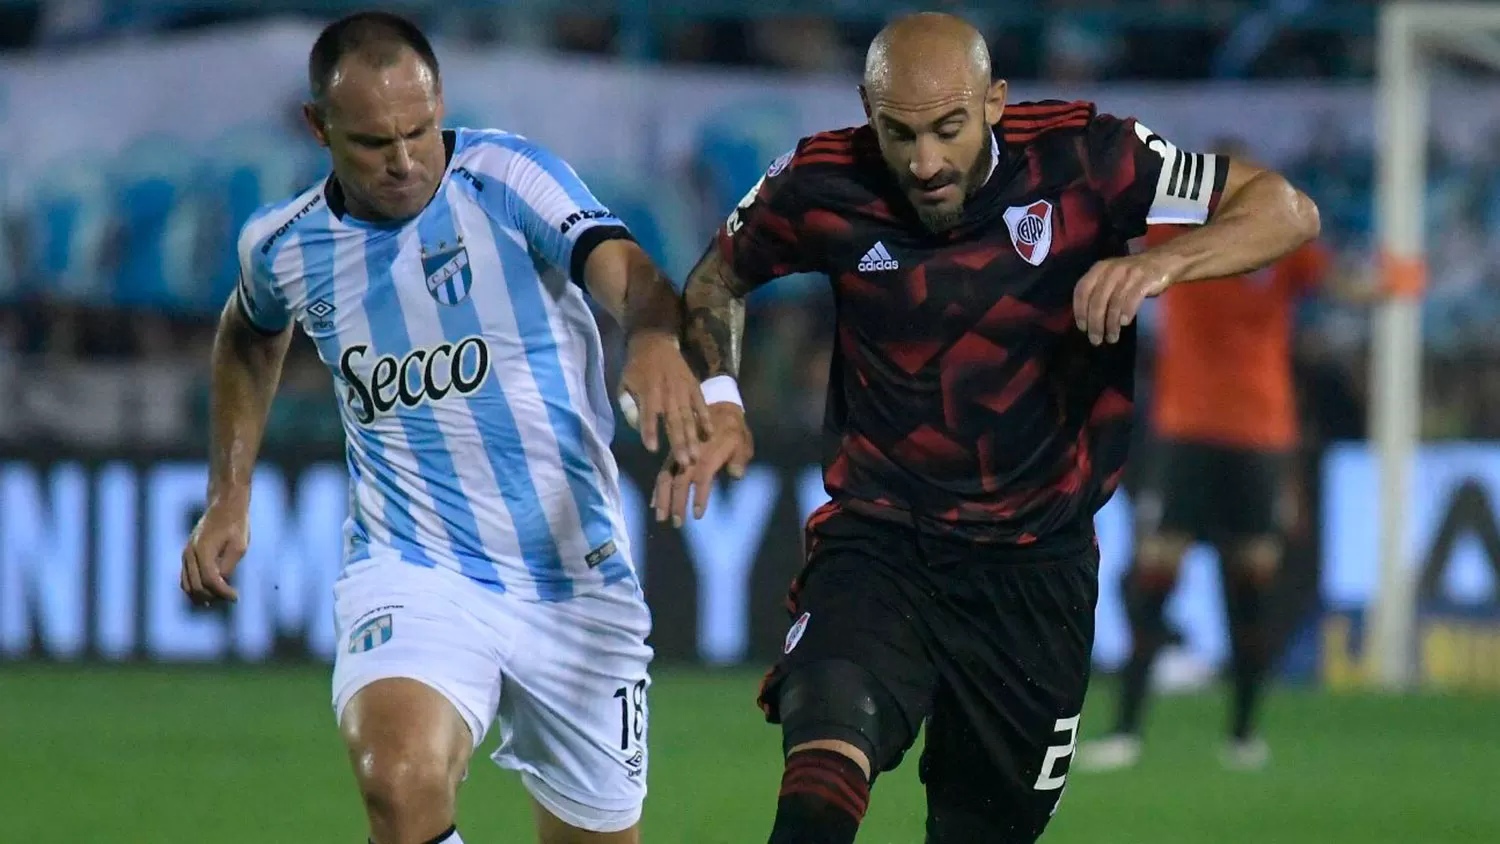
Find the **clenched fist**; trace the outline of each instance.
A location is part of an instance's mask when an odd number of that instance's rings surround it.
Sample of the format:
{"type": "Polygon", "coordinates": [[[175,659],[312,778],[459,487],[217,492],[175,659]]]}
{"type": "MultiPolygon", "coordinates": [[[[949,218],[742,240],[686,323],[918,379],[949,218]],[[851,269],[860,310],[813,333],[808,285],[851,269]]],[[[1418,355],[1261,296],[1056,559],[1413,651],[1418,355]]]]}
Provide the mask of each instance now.
{"type": "Polygon", "coordinates": [[[249,538],[248,496],[215,497],[193,530],[182,555],[181,588],[197,606],[210,606],[216,601],[237,601],[238,593],[227,581],[247,550],[249,538]]]}

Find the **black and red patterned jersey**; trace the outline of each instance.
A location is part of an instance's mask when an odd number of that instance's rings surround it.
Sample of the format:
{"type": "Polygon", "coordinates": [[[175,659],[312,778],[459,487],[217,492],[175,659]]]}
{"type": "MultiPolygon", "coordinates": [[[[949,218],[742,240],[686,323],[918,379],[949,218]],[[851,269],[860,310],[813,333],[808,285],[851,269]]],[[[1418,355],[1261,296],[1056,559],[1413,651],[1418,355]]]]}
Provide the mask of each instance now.
{"type": "Polygon", "coordinates": [[[1071,302],[1075,285],[1097,260],[1128,254],[1127,241],[1144,233],[1147,223],[1204,223],[1217,205],[1229,167],[1222,157],[1183,152],[1135,120],[1100,114],[1090,103],[1049,101],[1010,105],[994,130],[999,155],[987,182],[967,201],[962,222],[940,235],[925,229],[881,157],[874,131],[866,126],[813,135],[776,161],[722,226],[716,242],[722,256],[747,286],[800,272],[824,273],[832,280],[838,322],[826,414],[834,447],[824,466],[828,494],[867,512],[974,539],[1018,544],[1092,535],[1092,516],[1112,495],[1125,461],[1132,417],[1135,334],[1132,324],[1116,343],[1094,347],[1076,326],[1071,302]]]}

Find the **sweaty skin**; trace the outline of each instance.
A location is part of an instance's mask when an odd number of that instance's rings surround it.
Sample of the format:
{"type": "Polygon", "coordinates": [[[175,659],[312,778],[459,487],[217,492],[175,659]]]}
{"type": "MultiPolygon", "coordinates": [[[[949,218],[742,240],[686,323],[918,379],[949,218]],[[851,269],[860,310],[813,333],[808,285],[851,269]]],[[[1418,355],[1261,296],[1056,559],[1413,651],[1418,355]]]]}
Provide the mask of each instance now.
{"type": "Polygon", "coordinates": [[[1005,104],[1006,83],[992,82],[990,57],[982,35],[965,21],[943,14],[921,14],[899,20],[880,33],[868,49],[861,93],[868,119],[878,138],[883,157],[926,227],[934,231],[945,231],[961,221],[965,202],[990,175],[994,144],[991,126],[1000,120],[1005,104]]]}
{"type": "Polygon", "coordinates": [[[400,221],[420,214],[437,190],[445,170],[446,152],[441,133],[444,108],[440,81],[414,50],[377,44],[346,57],[335,70],[318,99],[306,107],[304,116],[319,142],[329,150],[334,171],[344,191],[349,212],[358,218],[377,221],[400,221]]]}

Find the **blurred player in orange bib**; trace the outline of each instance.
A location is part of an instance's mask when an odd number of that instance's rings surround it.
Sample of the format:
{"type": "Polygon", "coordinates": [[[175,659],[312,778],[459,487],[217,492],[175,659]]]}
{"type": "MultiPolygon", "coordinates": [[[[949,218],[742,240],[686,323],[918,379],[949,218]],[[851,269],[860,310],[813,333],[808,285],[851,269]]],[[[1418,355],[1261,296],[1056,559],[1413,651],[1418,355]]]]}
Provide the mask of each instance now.
{"type": "MultiPolygon", "coordinates": [[[[1160,499],[1142,495],[1135,557],[1121,584],[1134,647],[1124,671],[1114,734],[1083,746],[1079,766],[1098,770],[1131,767],[1140,757],[1142,717],[1152,663],[1169,636],[1163,608],[1176,582],[1183,557],[1195,540],[1212,544],[1220,557],[1231,638],[1233,689],[1230,735],[1223,761],[1234,767],[1261,767],[1269,753],[1254,729],[1254,716],[1270,657],[1263,624],[1267,592],[1281,560],[1286,519],[1283,491],[1299,430],[1291,363],[1292,324],[1298,299],[1315,291],[1328,274],[1331,261],[1326,248],[1313,241],[1268,267],[1246,275],[1175,287],[1162,296],[1150,415],[1155,444],[1147,453],[1147,475],[1160,499]]],[[[1192,229],[1187,226],[1151,226],[1146,236],[1147,249],[1169,241],[1192,229]]],[[[1215,152],[1241,158],[1244,152],[1235,141],[1224,141],[1215,152]]]]}

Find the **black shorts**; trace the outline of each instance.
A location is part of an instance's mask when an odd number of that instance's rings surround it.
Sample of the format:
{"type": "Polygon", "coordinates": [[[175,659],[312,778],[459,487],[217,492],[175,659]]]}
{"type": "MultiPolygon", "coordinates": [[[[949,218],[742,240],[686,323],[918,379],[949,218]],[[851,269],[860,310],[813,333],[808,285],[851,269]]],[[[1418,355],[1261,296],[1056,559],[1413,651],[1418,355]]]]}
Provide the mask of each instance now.
{"type": "Polygon", "coordinates": [[[1200,541],[1220,543],[1262,536],[1279,536],[1286,528],[1284,493],[1289,463],[1286,453],[1234,448],[1180,441],[1162,441],[1152,450],[1157,491],[1160,496],[1160,518],[1156,531],[1186,535],[1200,541]]]}
{"type": "Polygon", "coordinates": [[[1059,556],[1033,554],[1026,560],[1002,547],[982,546],[860,516],[829,503],[808,522],[808,564],[795,583],[789,601],[793,622],[786,652],[762,686],[761,704],[770,722],[779,723],[778,697],[781,684],[801,667],[826,660],[853,661],[872,675],[902,717],[882,721],[902,725],[896,736],[883,736],[871,765],[877,772],[895,768],[926,722],[920,777],[928,792],[928,844],[1029,843],[1041,834],[1058,802],[1078,736],[1078,724],[1090,673],[1098,577],[1098,553],[1090,535],[1059,556]]]}

